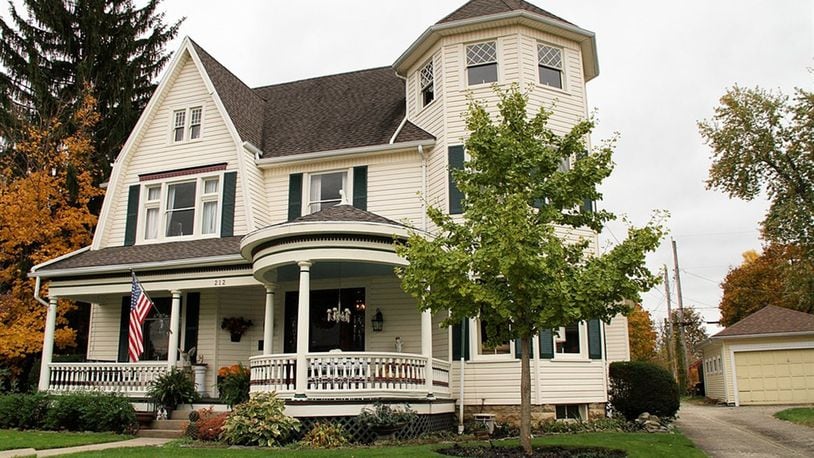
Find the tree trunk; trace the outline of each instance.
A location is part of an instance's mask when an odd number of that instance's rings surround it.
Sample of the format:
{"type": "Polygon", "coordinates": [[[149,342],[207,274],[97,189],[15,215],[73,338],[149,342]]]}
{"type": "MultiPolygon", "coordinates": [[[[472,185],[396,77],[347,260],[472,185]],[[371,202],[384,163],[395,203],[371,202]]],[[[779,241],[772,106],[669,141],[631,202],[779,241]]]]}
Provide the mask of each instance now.
{"type": "Polygon", "coordinates": [[[521,348],[521,406],[520,443],[526,455],[529,456],[532,454],[530,426],[531,426],[531,401],[530,378],[530,363],[529,359],[530,353],[530,338],[526,336],[520,338],[521,348]]]}

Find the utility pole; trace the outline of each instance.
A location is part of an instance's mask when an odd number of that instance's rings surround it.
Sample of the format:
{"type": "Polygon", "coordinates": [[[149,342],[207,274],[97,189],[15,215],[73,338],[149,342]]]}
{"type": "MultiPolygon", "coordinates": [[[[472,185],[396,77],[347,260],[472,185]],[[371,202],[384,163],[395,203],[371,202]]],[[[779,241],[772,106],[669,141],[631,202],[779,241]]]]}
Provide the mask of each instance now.
{"type": "Polygon", "coordinates": [[[674,261],[674,266],[676,286],[678,307],[679,325],[679,334],[683,352],[681,364],[683,368],[686,380],[689,380],[688,364],[687,357],[687,348],[685,334],[685,323],[683,309],[682,293],[680,279],[679,264],[677,254],[677,248],[675,240],[671,238],[674,261]]]}
{"type": "Polygon", "coordinates": [[[667,312],[668,318],[666,322],[666,327],[667,337],[666,342],[668,357],[668,361],[672,370],[673,375],[676,380],[678,379],[676,360],[674,356],[674,342],[672,324],[672,314],[671,299],[669,279],[669,273],[666,265],[663,265],[663,273],[665,285],[665,293],[667,308],[667,312]]]}

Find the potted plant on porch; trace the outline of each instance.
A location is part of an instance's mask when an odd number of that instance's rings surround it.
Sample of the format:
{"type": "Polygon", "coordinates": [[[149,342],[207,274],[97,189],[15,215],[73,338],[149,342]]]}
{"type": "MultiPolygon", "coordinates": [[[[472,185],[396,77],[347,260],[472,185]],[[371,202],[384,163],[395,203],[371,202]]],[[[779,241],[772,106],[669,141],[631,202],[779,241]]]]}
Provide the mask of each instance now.
{"type": "Polygon", "coordinates": [[[367,408],[363,408],[357,419],[361,424],[366,426],[376,433],[379,439],[393,439],[394,435],[417,417],[417,413],[406,404],[404,407],[392,406],[379,402],[375,402],[372,409],[367,408]]]}
{"type": "Polygon", "coordinates": [[[227,330],[230,332],[231,342],[240,342],[242,336],[253,324],[251,320],[247,320],[242,317],[227,317],[222,320],[221,329],[227,330]]]}
{"type": "Polygon", "coordinates": [[[164,373],[151,382],[147,395],[157,407],[165,409],[168,415],[172,410],[176,409],[179,404],[187,403],[191,404],[201,398],[196,390],[195,383],[191,376],[187,371],[183,371],[173,368],[168,372],[164,373]]]}

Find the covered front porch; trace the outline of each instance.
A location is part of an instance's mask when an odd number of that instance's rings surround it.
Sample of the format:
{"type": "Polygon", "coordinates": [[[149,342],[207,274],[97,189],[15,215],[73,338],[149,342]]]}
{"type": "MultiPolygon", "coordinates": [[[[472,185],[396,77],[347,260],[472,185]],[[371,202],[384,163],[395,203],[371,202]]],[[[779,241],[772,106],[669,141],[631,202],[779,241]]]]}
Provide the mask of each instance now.
{"type": "MultiPolygon", "coordinates": [[[[49,270],[49,307],[40,390],[56,392],[91,390],[120,393],[134,398],[144,398],[153,380],[175,367],[187,366],[194,372],[199,391],[206,399],[218,398],[217,373],[220,368],[240,363],[251,370],[251,392],[274,391],[290,402],[395,399],[415,400],[450,398],[449,330],[439,326],[444,317],[418,312],[414,300],[402,291],[393,269],[403,261],[393,252],[393,233],[404,232],[403,226],[380,222],[371,223],[325,222],[318,224],[293,221],[244,236],[231,259],[208,265],[205,259],[191,259],[187,267],[170,269],[158,263],[133,266],[145,290],[156,304],[144,327],[146,352],[139,363],[126,361],[130,275],[120,266],[110,266],[107,272],[97,267],[87,276],[78,268],[49,270]],[[58,364],[52,361],[55,304],[60,297],[92,303],[87,362],[58,364]],[[253,323],[237,339],[222,325],[229,318],[253,323]],[[194,361],[186,360],[187,352],[194,347],[198,353],[194,361]]],[[[126,251],[144,247],[121,248],[126,251]]]]}

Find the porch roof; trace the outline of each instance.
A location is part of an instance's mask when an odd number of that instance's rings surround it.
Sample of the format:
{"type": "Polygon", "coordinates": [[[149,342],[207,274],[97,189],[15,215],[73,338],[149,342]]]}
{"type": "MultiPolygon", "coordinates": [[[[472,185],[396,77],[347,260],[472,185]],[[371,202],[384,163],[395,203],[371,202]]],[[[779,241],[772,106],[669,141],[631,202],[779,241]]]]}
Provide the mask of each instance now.
{"type": "Polygon", "coordinates": [[[50,273],[67,270],[81,270],[93,268],[121,266],[123,268],[135,267],[139,265],[177,261],[197,262],[221,258],[222,262],[233,256],[235,262],[246,262],[240,255],[240,242],[242,235],[232,237],[214,238],[164,243],[109,247],[98,250],[91,250],[79,251],[49,264],[44,265],[32,271],[32,276],[41,276],[48,277],[50,273]]]}

